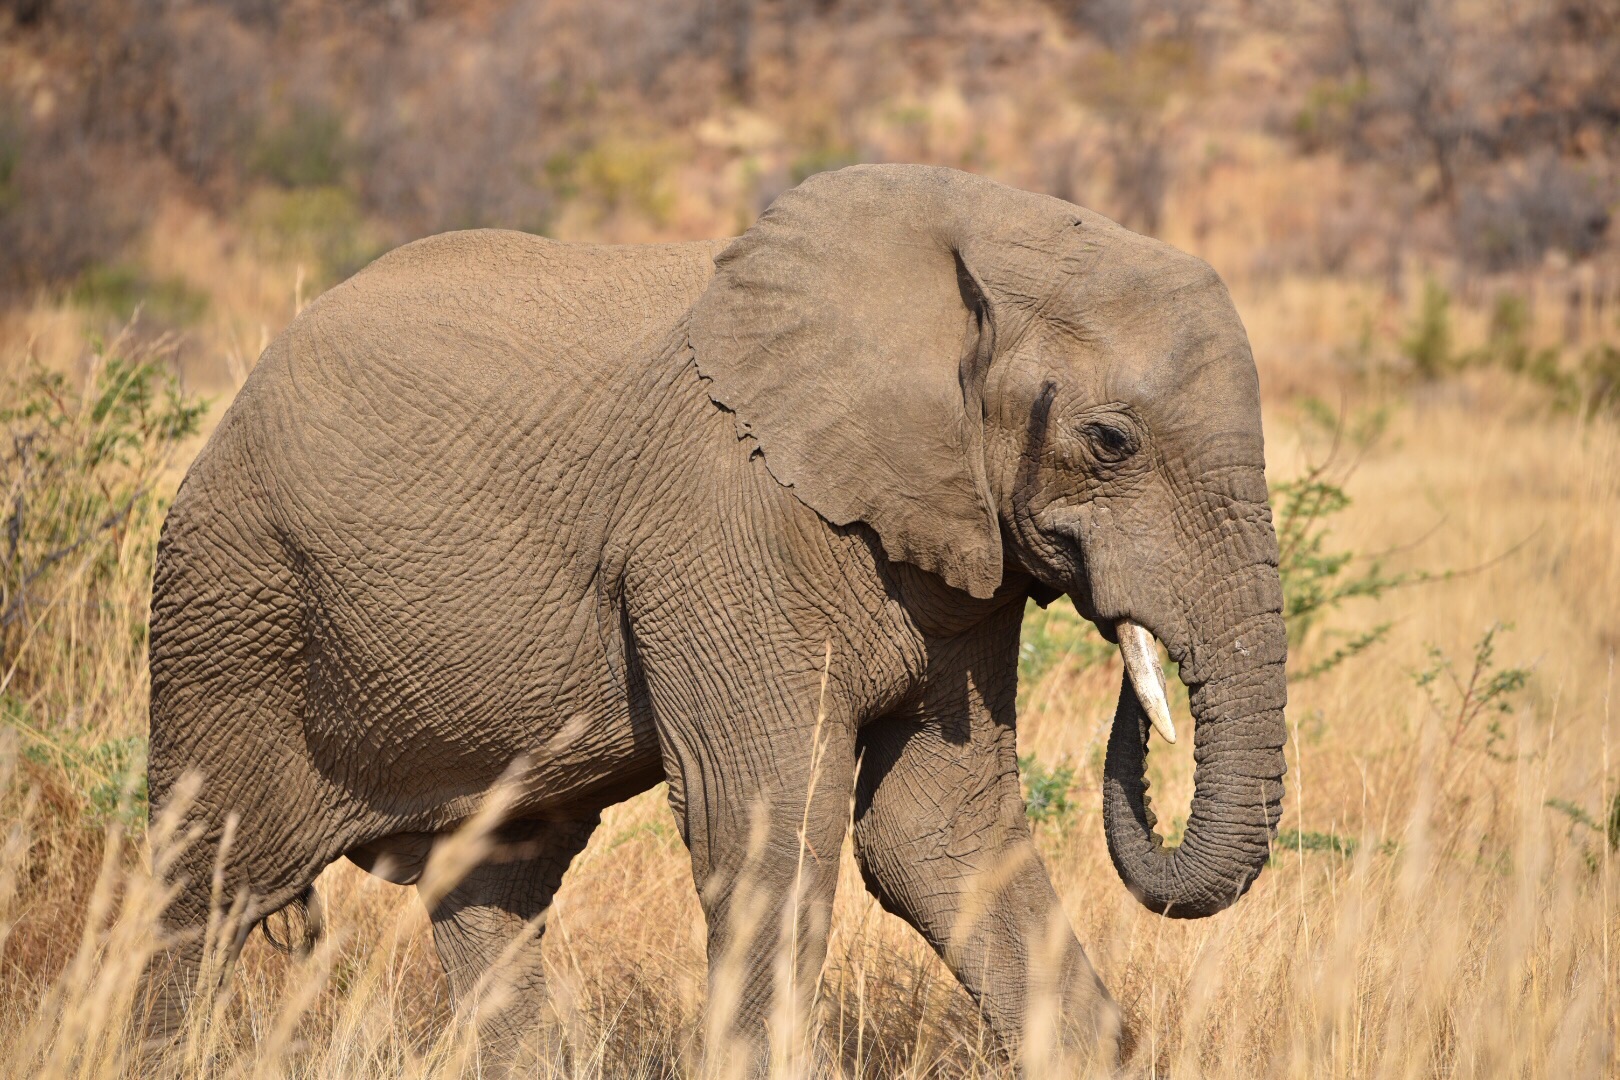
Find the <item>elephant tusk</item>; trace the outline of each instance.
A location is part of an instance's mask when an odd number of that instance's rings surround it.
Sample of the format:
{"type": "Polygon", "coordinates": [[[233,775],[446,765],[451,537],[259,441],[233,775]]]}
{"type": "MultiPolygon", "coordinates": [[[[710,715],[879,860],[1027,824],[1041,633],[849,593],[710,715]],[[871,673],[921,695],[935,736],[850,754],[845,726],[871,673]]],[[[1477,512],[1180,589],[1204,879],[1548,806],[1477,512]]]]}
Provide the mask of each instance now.
{"type": "Polygon", "coordinates": [[[1122,619],[1116,623],[1116,633],[1125,667],[1137,696],[1153,726],[1168,743],[1175,743],[1177,738],[1166,694],[1166,680],[1159,659],[1154,639],[1147,629],[1127,619],[1122,619]]]}

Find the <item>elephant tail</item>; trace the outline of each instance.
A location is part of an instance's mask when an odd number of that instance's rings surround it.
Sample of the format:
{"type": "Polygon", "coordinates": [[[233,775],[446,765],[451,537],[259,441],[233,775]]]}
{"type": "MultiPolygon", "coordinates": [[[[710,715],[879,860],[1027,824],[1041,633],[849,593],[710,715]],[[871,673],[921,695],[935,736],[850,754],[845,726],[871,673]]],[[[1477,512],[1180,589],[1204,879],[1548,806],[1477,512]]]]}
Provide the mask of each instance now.
{"type": "Polygon", "coordinates": [[[272,947],[281,952],[302,957],[310,954],[324,933],[324,923],[321,904],[313,885],[308,885],[286,906],[260,920],[257,924],[272,947]],[[286,938],[278,938],[271,928],[271,923],[278,915],[281,919],[286,938]],[[295,938],[293,928],[295,919],[303,930],[295,938]]]}

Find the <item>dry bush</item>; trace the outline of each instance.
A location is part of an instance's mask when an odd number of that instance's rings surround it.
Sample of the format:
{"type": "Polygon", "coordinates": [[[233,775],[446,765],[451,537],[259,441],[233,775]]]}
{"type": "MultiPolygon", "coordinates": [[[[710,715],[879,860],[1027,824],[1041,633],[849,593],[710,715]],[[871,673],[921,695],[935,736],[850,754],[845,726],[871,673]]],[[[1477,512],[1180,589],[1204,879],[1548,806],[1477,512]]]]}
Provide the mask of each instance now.
{"type": "Polygon", "coordinates": [[[6,818],[13,822],[13,885],[25,889],[25,917],[7,925],[0,993],[9,998],[57,970],[73,946],[52,908],[82,912],[97,878],[102,829],[111,821],[122,828],[138,820],[143,800],[131,811],[120,804],[144,793],[145,701],[145,617],[157,532],[165,504],[158,489],[172,483],[173,454],[194,434],[203,406],[182,396],[169,375],[164,344],[140,344],[129,332],[89,352],[77,380],[27,361],[0,398],[3,425],[4,535],[0,563],[0,712],[10,741],[7,774],[21,783],[5,793],[6,818]]]}
{"type": "MultiPolygon", "coordinates": [[[[267,5],[54,0],[1,15],[15,44],[0,53],[0,111],[18,131],[42,123],[62,134],[10,183],[0,146],[0,234],[19,232],[8,275],[14,286],[62,286],[93,263],[116,259],[149,221],[157,193],[238,221],[263,186],[346,206],[384,246],[450,228],[499,224],[568,238],[673,239],[726,233],[750,221],[769,198],[810,171],[858,160],[911,160],[965,167],[1074,198],[1153,234],[1190,217],[1197,247],[1231,215],[1211,213],[1214,164],[1231,161],[1250,183],[1310,159],[1329,158],[1345,171],[1336,204],[1304,174],[1247,214],[1270,224],[1248,255],[1266,272],[1356,273],[1405,253],[1458,258],[1486,272],[1529,266],[1551,251],[1579,259],[1607,252],[1620,137],[1611,72],[1620,58],[1613,6],[1589,0],[1505,7],[1462,0],[1314,0],[1306,5],[1190,4],[1183,0],[1031,0],[878,4],[783,0],[599,0],[267,5]],[[1207,204],[1179,215],[1177,201],[1207,204]]],[[[299,255],[322,284],[357,268],[353,251],[299,255]]]]}
{"type": "Polygon", "coordinates": [[[159,183],[153,167],[128,145],[93,143],[67,127],[48,123],[6,122],[0,101],[0,251],[0,297],[40,285],[71,280],[86,270],[122,257],[148,224],[151,198],[159,183]]]}
{"type": "Polygon", "coordinates": [[[1450,215],[1454,249],[1487,271],[1534,264],[1551,248],[1582,258],[1601,246],[1609,221],[1605,207],[1614,192],[1615,113],[1620,93],[1607,75],[1616,58],[1614,13],[1580,2],[1529,7],[1480,5],[1461,0],[1323,0],[1302,7],[1297,26],[1306,44],[1300,55],[1305,93],[1291,121],[1296,140],[1307,152],[1334,148],[1350,159],[1372,163],[1403,181],[1399,188],[1441,205],[1450,215]]]}
{"type": "Polygon", "coordinates": [[[1463,254],[1489,272],[1538,263],[1548,251],[1556,250],[1576,259],[1590,257],[1601,245],[1610,222],[1603,182],[1587,172],[1547,155],[1541,155],[1517,168],[1503,169],[1489,187],[1475,186],[1464,192],[1458,207],[1458,232],[1463,254]]]}

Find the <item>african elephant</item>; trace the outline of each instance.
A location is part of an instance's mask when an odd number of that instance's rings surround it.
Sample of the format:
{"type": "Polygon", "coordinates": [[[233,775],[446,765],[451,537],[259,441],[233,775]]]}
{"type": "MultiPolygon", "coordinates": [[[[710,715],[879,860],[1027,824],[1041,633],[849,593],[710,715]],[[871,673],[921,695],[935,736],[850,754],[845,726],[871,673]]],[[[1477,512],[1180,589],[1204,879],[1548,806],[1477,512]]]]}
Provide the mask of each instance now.
{"type": "MultiPolygon", "coordinates": [[[[150,793],[160,811],[188,769],[206,778],[189,814],[202,837],[177,862],[174,930],[206,920],[216,858],[231,818],[221,880],[255,921],[305,898],[321,868],[344,856],[400,882],[412,882],[434,840],[464,823],[512,762],[522,762],[498,851],[431,908],[433,936],[458,1000],[504,949],[513,959],[513,1003],[479,1019],[485,1045],[501,1053],[536,1020],[541,915],[605,807],[665,780],[706,914],[710,961],[738,957],[732,1034],[756,1070],[764,1067],[778,940],[793,925],[799,988],[816,985],[853,794],[855,847],[868,889],[939,951],[1009,1048],[1020,1045],[1032,985],[1057,996],[1071,1045],[1108,1045],[1119,1015],[1068,926],[1026,824],[1015,760],[1015,688],[1023,606],[1067,595],[1128,660],[1104,768],[1106,843],[1125,885],[1150,909],[1175,917],[1206,917],[1237,900],[1265,864],[1282,797],[1286,650],[1276,541],[1268,506],[1257,373],[1243,328],[1220,278],[1203,262],[1073,205],[942,168],[862,165],[812,177],[780,198],[737,240],[646,246],[579,246],[501,230],[445,234],[401,247],[316,300],[269,347],[184,480],[163,528],[152,601],[150,793]],[[1196,724],[1196,793],[1181,845],[1162,848],[1144,792],[1149,719],[1169,730],[1155,638],[1179,666],[1196,724]]],[[[155,1028],[173,1030],[195,984],[200,944],[178,940],[148,978],[155,1028]]]]}

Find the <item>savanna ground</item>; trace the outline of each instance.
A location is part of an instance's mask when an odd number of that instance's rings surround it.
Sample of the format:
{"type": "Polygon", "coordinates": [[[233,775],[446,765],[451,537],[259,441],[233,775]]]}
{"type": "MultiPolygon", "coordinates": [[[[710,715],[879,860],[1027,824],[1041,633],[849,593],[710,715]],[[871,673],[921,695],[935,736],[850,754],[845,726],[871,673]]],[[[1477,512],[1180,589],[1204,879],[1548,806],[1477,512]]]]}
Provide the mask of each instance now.
{"type": "MultiPolygon", "coordinates": [[[[1076,199],[1205,256],[1229,281],[1260,365],[1293,642],[1286,812],[1268,869],[1238,906],[1205,922],[1166,921],[1137,907],[1109,865],[1100,830],[1100,761],[1120,677],[1118,658],[1062,602],[1026,620],[1019,738],[1033,829],[1076,931],[1125,1012],[1128,1076],[1602,1076],[1620,1072],[1620,740],[1613,666],[1620,643],[1620,269],[1607,214],[1615,199],[1616,120],[1587,75],[1611,69],[1620,27],[1603,4],[1510,5],[1374,0],[1275,9],[1162,3],[800,4],[650,6],[484,3],[372,7],[177,5],[142,23],[140,4],[22,3],[0,11],[0,256],[6,533],[0,567],[0,1058],[9,1073],[68,1078],[133,1075],[125,1023],[162,897],[146,874],[153,843],[140,782],[146,730],[145,615],[154,546],[166,498],[268,339],[313,295],[395,241],[458,224],[513,224],[573,240],[719,236],[743,227],[774,192],[817,169],[856,160],[932,160],[1076,199]]],[[[171,1068],[186,1076],[455,1076],[470,1062],[414,893],[340,864],[320,879],[328,936],[307,959],[250,939],[227,993],[200,1010],[171,1068]]],[[[542,1076],[686,1076],[699,1060],[706,992],[701,909],[661,789],[614,808],[567,878],[547,925],[552,1002],[540,1028],[542,1076]]],[[[852,1077],[1010,1076],[968,999],[910,930],[875,907],[846,854],[819,1012],[828,1067],[852,1077]]],[[[1150,755],[1155,804],[1173,841],[1191,794],[1190,740],[1150,755]]]]}

